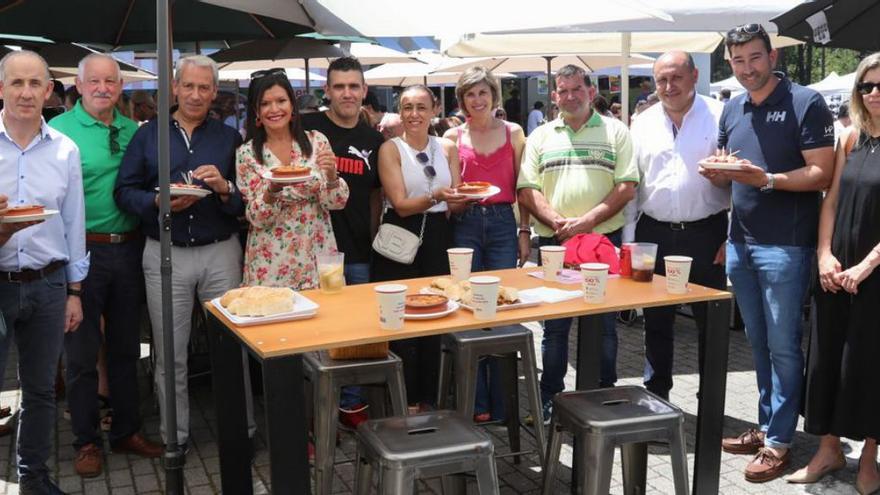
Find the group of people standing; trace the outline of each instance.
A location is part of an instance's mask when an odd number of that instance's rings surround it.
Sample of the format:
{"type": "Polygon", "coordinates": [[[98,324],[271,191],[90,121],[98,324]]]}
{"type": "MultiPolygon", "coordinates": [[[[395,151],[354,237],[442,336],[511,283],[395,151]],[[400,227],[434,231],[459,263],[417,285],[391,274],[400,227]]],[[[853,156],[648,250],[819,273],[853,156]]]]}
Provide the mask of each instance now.
{"type": "MultiPolygon", "coordinates": [[[[835,146],[832,117],[820,95],[773,72],[777,55],[761,25],[744,25],[726,34],[731,69],[747,91],[726,104],[695,94],[698,72],[687,52],[666,52],[655,61],[654,75],[659,103],[641,113],[632,127],[592,110],[588,79],[583,70],[571,65],[557,70],[552,97],[561,115],[529,132],[496,116],[502,90],[492,73],[480,67],[463,72],[455,92],[466,123],[432,136],[437,99],[429,87],[405,87],[398,99],[402,133],[388,139],[359,117],[367,88],[359,61],[345,56],[329,65],[325,88],[328,110],[300,116],[293,89],[281,68],[251,74],[245,137],[207,115],[218,89],[217,65],[205,56],[180,59],[171,85],[177,100],[171,119],[171,177],[190,177],[211,195],[171,197],[171,222],[176,386],[166,392],[164,353],[157,353],[155,375],[157,391],[177,394],[177,439],[185,452],[189,441],[187,350],[193,306],[243,284],[311,289],[318,285],[316,254],[345,252],[344,274],[349,284],[447,274],[447,247],[473,247],[472,271],[519,267],[530,255],[532,226],[541,245],[560,244],[580,233],[603,233],[613,244],[634,240],[659,244],[658,256],[677,254],[693,257],[692,282],[723,289],[729,276],[752,348],[759,391],[759,427],[722,442],[725,451],[755,455],[744,471],[747,481],[766,482],[785,473],[799,413],[806,415],[805,430],[823,437],[811,463],[788,477],[789,482],[811,482],[845,465],[839,437],[865,439],[856,485],[861,494],[879,489],[875,442],[880,432],[871,363],[880,346],[871,308],[880,285],[872,270],[880,263],[880,178],[872,159],[880,141],[880,54],[867,57],[859,67],[851,102],[853,125],[835,146]],[[370,247],[379,223],[403,226],[422,240],[414,260],[408,264],[386,258],[370,247]],[[696,164],[722,147],[746,160],[739,170],[708,170],[696,164]],[[311,168],[314,180],[292,185],[271,181],[270,169],[286,164],[311,168]],[[455,192],[461,181],[489,181],[501,191],[478,203],[455,192]],[[808,293],[816,298],[807,360],[801,351],[802,314],[808,293]],[[247,240],[239,240],[239,218],[248,222],[247,240]]],[[[81,61],[76,84],[82,97],[73,109],[45,124],[39,113],[52,88],[46,63],[35,53],[20,50],[0,59],[0,90],[5,106],[0,116],[0,209],[33,202],[61,212],[40,222],[0,223],[0,304],[6,329],[0,341],[0,370],[4,370],[10,343],[18,345],[22,398],[18,436],[18,466],[22,493],[61,493],[47,474],[54,414],[54,368],[63,346],[67,356],[68,397],[77,454],[75,470],[85,477],[102,473],[104,457],[98,415],[96,359],[105,341],[113,420],[109,438],[112,451],[159,457],[163,447],[142,436],[136,375],[139,329],[136,309],[146,298],[156,347],[162,348],[158,183],[157,118],[139,127],[114,109],[123,85],[118,65],[109,55],[92,54],[81,61]]],[[[672,389],[674,307],[645,310],[645,387],[666,399],[672,389]]],[[[438,381],[439,337],[394,341],[391,348],[403,359],[408,397],[414,410],[432,407],[438,381]]],[[[553,395],[563,390],[571,319],[544,321],[541,390],[545,419],[550,417],[553,395]]],[[[480,367],[474,420],[484,421],[503,414],[491,358],[480,367]]],[[[616,383],[617,334],[611,313],[605,317],[600,386],[616,383]]],[[[341,403],[351,422],[365,418],[359,389],[346,388],[341,403]]],[[[693,305],[701,343],[705,338],[705,304],[693,305]]],[[[249,431],[254,432],[253,407],[248,393],[249,431]]]]}

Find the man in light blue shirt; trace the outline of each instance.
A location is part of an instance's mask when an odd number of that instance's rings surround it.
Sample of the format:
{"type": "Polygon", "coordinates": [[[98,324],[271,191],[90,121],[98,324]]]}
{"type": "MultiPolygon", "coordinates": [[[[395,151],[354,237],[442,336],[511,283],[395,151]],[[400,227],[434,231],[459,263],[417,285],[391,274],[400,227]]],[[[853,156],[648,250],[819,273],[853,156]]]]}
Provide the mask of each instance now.
{"type": "Polygon", "coordinates": [[[38,223],[0,223],[0,305],[8,332],[0,338],[0,370],[5,370],[9,344],[14,340],[18,350],[22,401],[18,432],[17,459],[21,494],[55,494],[62,493],[49,478],[46,462],[51,452],[56,415],[54,386],[56,365],[61,352],[64,332],[76,331],[82,319],[80,284],[88,272],[89,259],[85,249],[84,201],[79,150],[70,139],[46,125],[41,116],[43,104],[52,91],[48,67],[43,59],[35,53],[23,50],[7,54],[0,62],[0,94],[5,104],[0,116],[0,192],[7,195],[10,208],[27,204],[43,205],[48,216],[38,223]]]}

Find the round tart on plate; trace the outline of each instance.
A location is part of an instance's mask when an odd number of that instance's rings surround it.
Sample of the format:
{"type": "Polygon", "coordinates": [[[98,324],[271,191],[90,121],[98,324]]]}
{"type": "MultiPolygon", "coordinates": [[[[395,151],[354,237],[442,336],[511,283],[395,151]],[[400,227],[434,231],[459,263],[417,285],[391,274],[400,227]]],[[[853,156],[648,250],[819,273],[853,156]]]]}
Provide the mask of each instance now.
{"type": "Polygon", "coordinates": [[[449,300],[446,296],[433,294],[412,294],[405,296],[405,313],[410,314],[427,314],[440,312],[446,309],[449,300]]]}

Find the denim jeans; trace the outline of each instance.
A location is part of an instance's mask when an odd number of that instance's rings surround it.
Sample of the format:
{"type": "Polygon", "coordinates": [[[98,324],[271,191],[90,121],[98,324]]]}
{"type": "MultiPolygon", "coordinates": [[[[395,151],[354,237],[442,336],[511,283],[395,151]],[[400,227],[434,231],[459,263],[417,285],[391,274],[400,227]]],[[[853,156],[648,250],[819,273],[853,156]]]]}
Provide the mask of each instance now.
{"type": "MultiPolygon", "coordinates": [[[[344,266],[344,276],[347,285],[354,285],[358,284],[369,283],[370,279],[370,263],[346,263],[344,266]]],[[[358,386],[348,386],[342,388],[340,399],[340,407],[344,409],[350,409],[364,402],[362,388],[358,386]]]]}
{"type": "MultiPolygon", "coordinates": [[[[569,336],[572,318],[563,318],[543,321],[544,333],[542,343],[542,363],[543,371],[540,383],[542,403],[547,404],[555,394],[564,390],[564,378],[566,374],[568,365],[569,336]]],[[[613,387],[617,379],[616,364],[618,342],[616,328],[616,313],[607,313],[603,315],[603,339],[600,363],[600,387],[613,387]]],[[[621,230],[605,235],[614,244],[619,246],[621,242],[621,230]]],[[[554,239],[541,237],[538,245],[554,245],[559,243],[554,239]]]]}
{"type": "Polygon", "coordinates": [[[74,438],[73,446],[76,450],[90,443],[102,446],[102,434],[99,427],[97,358],[102,343],[106,342],[108,384],[113,417],[109,438],[111,445],[139,431],[141,427],[140,408],[137,374],[137,364],[140,357],[140,309],[145,299],[142,264],[143,240],[133,240],[117,244],[87,243],[91,258],[88,277],[84,280],[82,298],[83,320],[78,331],[65,334],[64,343],[67,361],[66,378],[66,393],[74,438]],[[100,322],[102,314],[105,319],[105,332],[101,333],[100,322]]]}
{"type": "Polygon", "coordinates": [[[762,431],[766,432],[765,446],[783,448],[790,446],[797,423],[801,403],[804,366],[804,358],[801,347],[802,333],[802,311],[814,257],[814,248],[797,246],[756,245],[730,242],[727,247],[727,270],[742,316],[752,350],[759,393],[759,423],[762,431]]]}
{"type": "MultiPolygon", "coordinates": [[[[496,205],[473,205],[463,212],[454,216],[453,229],[453,247],[468,247],[474,250],[471,271],[476,272],[480,271],[513,268],[517,266],[518,253],[517,228],[512,206],[508,204],[496,205]]],[[[504,420],[503,389],[500,379],[500,368],[496,359],[487,355],[480,362],[477,373],[475,408],[475,414],[491,412],[493,419],[504,420]]]]}
{"type": "Polygon", "coordinates": [[[0,371],[6,368],[9,347],[13,339],[18,349],[18,376],[22,391],[21,410],[18,425],[17,463],[20,483],[30,480],[42,480],[48,476],[47,460],[51,454],[56,422],[55,377],[63,341],[67,295],[65,269],[61,268],[41,279],[22,283],[0,282],[0,304],[8,333],[0,338],[0,371]]]}

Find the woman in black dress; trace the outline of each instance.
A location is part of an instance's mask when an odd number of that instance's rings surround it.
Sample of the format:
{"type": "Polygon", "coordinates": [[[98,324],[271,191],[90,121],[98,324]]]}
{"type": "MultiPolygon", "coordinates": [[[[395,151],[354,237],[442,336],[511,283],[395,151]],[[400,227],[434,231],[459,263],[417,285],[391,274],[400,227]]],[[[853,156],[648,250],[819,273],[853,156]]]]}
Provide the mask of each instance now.
{"type": "Polygon", "coordinates": [[[818,272],[821,291],[816,291],[816,308],[809,349],[804,407],[805,431],[822,436],[819,449],[809,464],[789,477],[788,482],[813,483],[825,474],[844,467],[846,462],[841,449],[840,437],[865,440],[859,464],[856,488],[860,495],[880,491],[880,475],[877,468],[877,440],[880,436],[880,389],[877,384],[877,363],[880,358],[880,273],[874,270],[880,263],[880,153],[875,153],[880,146],[880,53],[875,53],[863,60],[858,67],[851,102],[852,127],[843,135],[838,147],[833,184],[824,201],[820,216],[818,251],[818,272]]]}

